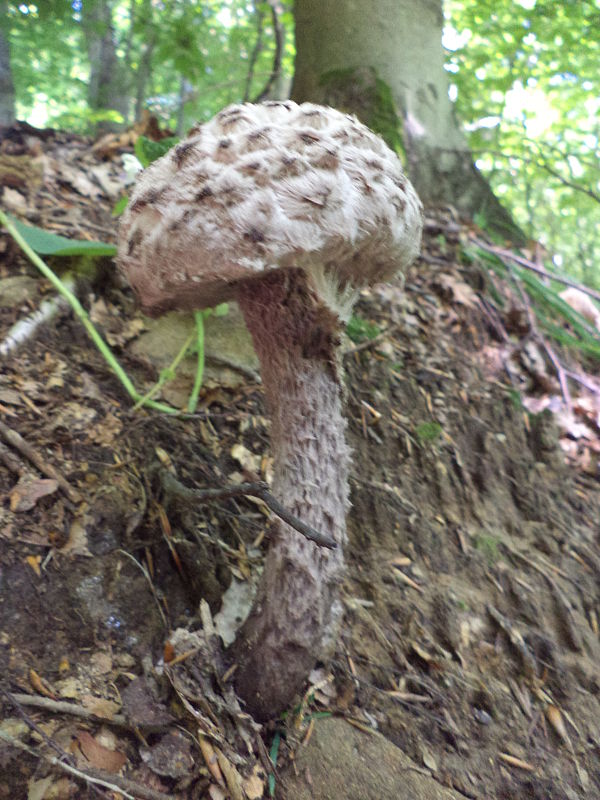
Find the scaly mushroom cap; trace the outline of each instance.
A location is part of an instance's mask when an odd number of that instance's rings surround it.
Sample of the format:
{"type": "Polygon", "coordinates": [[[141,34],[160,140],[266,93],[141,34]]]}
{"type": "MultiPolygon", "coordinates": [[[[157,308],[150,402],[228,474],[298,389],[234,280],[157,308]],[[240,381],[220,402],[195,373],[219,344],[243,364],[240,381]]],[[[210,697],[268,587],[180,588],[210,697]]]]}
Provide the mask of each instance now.
{"type": "Polygon", "coordinates": [[[196,125],[185,139],[141,174],[121,223],[118,260],[147,313],[204,308],[235,297],[237,284],[278,268],[303,267],[319,299],[342,318],[348,315],[357,288],[392,277],[411,263],[419,252],[422,224],[422,206],[397,157],[380,138],[352,116],[325,107],[288,101],[228,106],[205,124],[196,125]]]}

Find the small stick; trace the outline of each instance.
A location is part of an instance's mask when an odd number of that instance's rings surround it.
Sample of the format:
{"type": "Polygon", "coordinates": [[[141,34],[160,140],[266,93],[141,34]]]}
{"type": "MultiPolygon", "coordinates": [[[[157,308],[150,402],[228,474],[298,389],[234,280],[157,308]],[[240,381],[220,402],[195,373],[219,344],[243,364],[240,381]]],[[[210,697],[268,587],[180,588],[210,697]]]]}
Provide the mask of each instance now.
{"type": "Polygon", "coordinates": [[[80,493],[70,485],[62,475],[52,466],[46,463],[39,453],[18,433],[7,426],[4,422],[0,421],[0,435],[8,445],[19,451],[23,455],[45,475],[50,478],[55,479],[61,489],[73,503],[77,504],[81,503],[83,499],[80,493]]]}
{"type": "MultiPolygon", "coordinates": [[[[63,763],[73,767],[73,761],[70,755],[57,743],[49,737],[25,711],[15,698],[6,690],[0,688],[0,692],[16,710],[31,730],[35,731],[46,744],[57,753],[63,763]]],[[[103,798],[105,795],[98,787],[92,785],[91,788],[95,796],[103,798]]]]}
{"type": "Polygon", "coordinates": [[[567,286],[577,289],[600,302],[600,292],[589,288],[584,285],[538,266],[532,262],[508,250],[489,245],[475,237],[473,240],[476,245],[482,249],[493,254],[502,259],[509,259],[529,270],[567,286]]]}
{"type": "Polygon", "coordinates": [[[0,740],[5,741],[9,745],[47,762],[65,772],[82,780],[94,789],[102,787],[119,794],[127,800],[134,800],[138,798],[142,800],[174,800],[173,795],[168,795],[123,777],[95,769],[89,769],[85,772],[74,767],[55,757],[39,752],[1,730],[0,731],[0,740]]]}
{"type": "Polygon", "coordinates": [[[127,719],[123,714],[116,714],[111,717],[99,715],[83,707],[67,701],[57,701],[49,698],[21,693],[5,693],[7,698],[15,705],[19,707],[24,706],[35,708],[55,714],[66,714],[89,721],[96,721],[131,730],[135,727],[127,719]]]}
{"type": "MultiPolygon", "coordinates": [[[[16,322],[9,330],[4,340],[0,344],[0,357],[8,356],[24,342],[33,337],[41,325],[50,321],[60,312],[69,307],[66,299],[61,296],[57,296],[44,301],[38,309],[26,317],[16,322]]],[[[74,279],[70,276],[66,276],[62,279],[65,286],[69,291],[74,292],[76,288],[74,279]]]]}
{"type": "Polygon", "coordinates": [[[544,348],[548,357],[552,363],[558,378],[564,402],[568,412],[572,413],[572,402],[564,368],[552,349],[543,336],[539,333],[531,306],[520,282],[515,275],[509,263],[507,266],[512,279],[516,286],[526,310],[530,327],[532,333],[544,348]]]}
{"type": "Polygon", "coordinates": [[[343,351],[342,356],[345,357],[348,355],[356,353],[377,345],[396,330],[399,326],[398,323],[390,326],[374,337],[356,345],[352,345],[343,351]]]}
{"type": "Polygon", "coordinates": [[[263,482],[243,483],[216,489],[191,489],[186,487],[177,480],[167,470],[161,470],[161,480],[164,490],[169,494],[175,495],[187,500],[204,503],[243,495],[255,497],[262,500],[270,509],[286,523],[295,529],[309,540],[320,546],[332,549],[337,549],[337,543],[330,537],[315,530],[290,512],[269,492],[267,484],[263,482]]]}

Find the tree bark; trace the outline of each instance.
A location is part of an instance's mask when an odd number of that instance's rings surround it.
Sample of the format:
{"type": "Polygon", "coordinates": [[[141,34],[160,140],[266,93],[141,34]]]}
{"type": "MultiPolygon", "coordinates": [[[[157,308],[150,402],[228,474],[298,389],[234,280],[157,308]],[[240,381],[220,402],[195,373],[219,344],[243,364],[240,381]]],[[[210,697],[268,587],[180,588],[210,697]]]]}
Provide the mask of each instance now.
{"type": "Polygon", "coordinates": [[[466,140],[458,126],[448,94],[448,81],[444,67],[441,41],[443,18],[440,0],[295,0],[296,35],[296,61],[292,97],[296,102],[310,101],[333,105],[352,112],[386,139],[390,146],[404,149],[409,177],[426,204],[449,204],[472,217],[477,213],[485,217],[488,225],[503,235],[518,241],[524,238],[508,213],[496,199],[487,182],[475,167],[466,140]]]}
{"type": "Polygon", "coordinates": [[[15,93],[10,60],[9,32],[7,23],[8,21],[8,4],[5,0],[0,1],[0,126],[9,126],[13,124],[15,120],[15,93]]]}
{"type": "Polygon", "coordinates": [[[109,0],[86,0],[83,7],[82,23],[86,38],[90,68],[90,75],[88,87],[88,103],[91,110],[98,111],[115,111],[123,118],[123,122],[104,120],[99,122],[97,128],[98,132],[105,132],[121,128],[128,118],[129,107],[128,78],[118,57],[112,15],[112,8],[109,0]]]}

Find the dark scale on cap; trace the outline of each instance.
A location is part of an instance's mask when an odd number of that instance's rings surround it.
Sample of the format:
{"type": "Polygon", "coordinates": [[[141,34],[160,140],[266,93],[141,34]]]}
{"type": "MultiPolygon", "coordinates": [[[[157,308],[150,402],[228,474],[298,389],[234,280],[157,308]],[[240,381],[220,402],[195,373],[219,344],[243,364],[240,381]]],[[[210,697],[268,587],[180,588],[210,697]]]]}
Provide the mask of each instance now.
{"type": "Polygon", "coordinates": [[[136,230],[133,234],[129,240],[127,244],[127,250],[129,257],[133,254],[135,250],[140,244],[143,238],[143,234],[140,230],[136,230]]]}
{"type": "Polygon", "coordinates": [[[328,170],[335,170],[339,165],[339,158],[337,152],[333,150],[326,150],[315,157],[311,159],[311,165],[317,168],[328,170]]]}
{"type": "Polygon", "coordinates": [[[186,159],[195,148],[195,142],[190,140],[179,143],[173,150],[172,155],[173,159],[179,168],[182,166],[186,159]]]}
{"type": "Polygon", "coordinates": [[[256,228],[252,226],[248,231],[243,234],[244,238],[254,243],[260,243],[265,241],[265,237],[263,233],[256,228]]]}
{"type": "Polygon", "coordinates": [[[138,212],[147,206],[153,204],[158,201],[162,193],[162,190],[151,189],[142,197],[135,199],[131,204],[129,209],[133,212],[138,212]]]}
{"type": "Polygon", "coordinates": [[[321,137],[317,134],[310,131],[302,131],[304,132],[299,132],[299,136],[300,140],[306,144],[313,144],[317,142],[321,141],[321,137]]]}
{"type": "Polygon", "coordinates": [[[194,199],[197,201],[201,201],[214,195],[214,193],[210,186],[206,185],[196,194],[194,199]]]}

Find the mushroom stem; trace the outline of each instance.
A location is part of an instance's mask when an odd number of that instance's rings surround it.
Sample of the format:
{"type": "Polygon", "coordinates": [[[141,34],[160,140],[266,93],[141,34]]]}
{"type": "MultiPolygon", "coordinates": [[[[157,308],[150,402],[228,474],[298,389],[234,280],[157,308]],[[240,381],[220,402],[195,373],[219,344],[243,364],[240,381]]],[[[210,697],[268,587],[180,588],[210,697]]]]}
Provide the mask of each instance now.
{"type": "Polygon", "coordinates": [[[336,315],[315,301],[304,274],[295,269],[266,276],[260,284],[241,288],[238,299],[258,355],[267,404],[272,419],[271,446],[274,459],[273,495],[302,521],[332,537],[339,546],[334,550],[322,549],[279,520],[274,520],[271,543],[254,605],[232,649],[239,666],[236,676],[236,689],[253,715],[264,719],[276,715],[291,703],[329,640],[333,644],[341,607],[337,595],[343,572],[343,546],[346,536],[346,514],[349,506],[348,495],[349,447],[345,444],[340,382],[338,377],[336,349],[339,339],[340,323],[336,315]]]}

